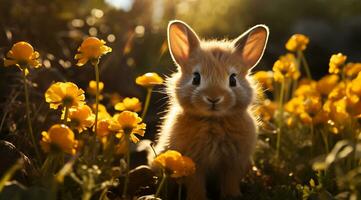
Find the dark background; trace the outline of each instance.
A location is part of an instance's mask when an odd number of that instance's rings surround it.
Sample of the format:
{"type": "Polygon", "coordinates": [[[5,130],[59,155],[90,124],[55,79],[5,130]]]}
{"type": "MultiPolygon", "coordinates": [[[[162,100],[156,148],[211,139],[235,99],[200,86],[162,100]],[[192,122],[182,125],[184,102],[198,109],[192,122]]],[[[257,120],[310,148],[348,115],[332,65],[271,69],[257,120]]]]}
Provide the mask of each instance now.
{"type": "MultiPolygon", "coordinates": [[[[313,75],[316,79],[327,73],[330,54],[341,52],[347,55],[349,61],[356,62],[360,60],[361,46],[361,0],[353,0],[221,0],[133,0],[131,7],[127,10],[116,8],[101,0],[0,0],[0,57],[2,58],[15,42],[24,40],[32,44],[36,50],[40,52],[44,67],[31,71],[29,78],[33,84],[31,98],[35,124],[35,131],[39,133],[57,120],[57,111],[50,111],[44,100],[43,94],[53,81],[73,81],[85,90],[89,81],[94,79],[94,70],[92,66],[77,67],[73,58],[77,48],[85,37],[91,35],[105,40],[114,51],[101,59],[101,79],[105,84],[105,93],[118,93],[122,96],[135,96],[143,100],[145,95],[145,90],[134,83],[135,77],[149,71],[153,71],[165,76],[169,75],[175,68],[165,47],[167,22],[173,19],[180,19],[190,24],[201,37],[210,38],[234,38],[253,25],[261,23],[269,26],[271,33],[268,47],[262,61],[254,70],[271,69],[274,62],[281,54],[286,53],[284,44],[293,33],[301,33],[310,37],[310,43],[305,53],[313,75]]],[[[25,127],[22,99],[22,85],[19,72],[15,67],[5,68],[0,61],[0,104],[1,134],[0,139],[15,140],[18,127],[25,127]]],[[[165,107],[165,98],[161,92],[156,92],[152,98],[149,114],[145,120],[149,126],[147,137],[151,137],[165,107]]],[[[104,102],[111,111],[111,106],[105,98],[104,102]]],[[[162,87],[155,89],[161,91],[162,87]]]]}

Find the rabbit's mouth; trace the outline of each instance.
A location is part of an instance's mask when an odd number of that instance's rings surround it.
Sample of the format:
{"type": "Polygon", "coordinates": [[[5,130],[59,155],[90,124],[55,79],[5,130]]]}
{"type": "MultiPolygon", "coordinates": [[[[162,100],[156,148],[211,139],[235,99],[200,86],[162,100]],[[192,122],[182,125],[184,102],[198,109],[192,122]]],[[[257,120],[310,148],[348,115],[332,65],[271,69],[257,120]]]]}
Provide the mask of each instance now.
{"type": "Polygon", "coordinates": [[[191,109],[186,110],[194,114],[207,117],[217,117],[222,116],[228,113],[228,106],[226,106],[223,104],[207,104],[201,103],[203,104],[196,104],[192,106],[195,106],[191,109]]]}
{"type": "Polygon", "coordinates": [[[189,102],[192,106],[187,109],[188,111],[199,115],[206,116],[221,116],[227,113],[234,103],[226,96],[221,96],[211,97],[206,95],[202,95],[200,99],[199,96],[193,96],[196,98],[194,98],[189,102]]]}
{"type": "Polygon", "coordinates": [[[216,104],[212,104],[209,108],[209,111],[215,112],[220,110],[219,109],[216,104]]]}
{"type": "Polygon", "coordinates": [[[219,104],[210,104],[212,105],[208,105],[206,111],[209,114],[207,115],[216,116],[223,115],[226,111],[227,109],[223,106],[219,104]]]}

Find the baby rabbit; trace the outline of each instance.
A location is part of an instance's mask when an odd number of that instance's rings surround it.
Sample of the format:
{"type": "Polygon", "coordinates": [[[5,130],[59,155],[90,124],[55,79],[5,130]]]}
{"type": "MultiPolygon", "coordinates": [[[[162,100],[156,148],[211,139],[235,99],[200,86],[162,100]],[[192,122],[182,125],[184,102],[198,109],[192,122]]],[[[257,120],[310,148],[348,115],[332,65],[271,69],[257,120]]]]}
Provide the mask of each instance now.
{"type": "Polygon", "coordinates": [[[200,40],[194,31],[185,23],[181,21],[171,21],[168,26],[168,44],[171,55],[178,68],[178,72],[174,73],[167,81],[167,92],[170,98],[169,112],[165,115],[155,150],[159,153],[168,149],[176,150],[193,159],[196,164],[196,173],[186,178],[185,182],[187,193],[187,200],[207,200],[206,184],[207,176],[216,176],[219,183],[220,198],[225,199],[240,196],[240,179],[243,173],[248,169],[257,138],[255,120],[248,108],[254,100],[254,85],[248,76],[249,71],[257,64],[263,55],[268,38],[269,32],[267,27],[263,25],[256,25],[237,38],[231,41],[224,40],[220,41],[213,40],[209,41],[200,40]]]}

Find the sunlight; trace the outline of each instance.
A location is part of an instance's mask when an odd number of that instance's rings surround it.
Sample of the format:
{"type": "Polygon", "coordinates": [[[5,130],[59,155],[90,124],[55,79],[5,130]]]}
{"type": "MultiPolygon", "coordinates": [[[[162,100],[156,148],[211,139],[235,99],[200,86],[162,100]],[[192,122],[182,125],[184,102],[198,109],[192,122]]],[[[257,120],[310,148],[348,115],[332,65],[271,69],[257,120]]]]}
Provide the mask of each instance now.
{"type": "Polygon", "coordinates": [[[121,9],[125,11],[129,11],[132,7],[134,0],[105,0],[105,2],[114,7],[118,9],[121,9]]]}
{"type": "Polygon", "coordinates": [[[320,0],[316,1],[258,0],[107,0],[50,1],[28,0],[19,6],[22,0],[0,0],[0,168],[0,199],[52,200],[57,199],[102,200],[202,200],[212,199],[321,200],[327,199],[361,200],[361,47],[361,13],[361,0],[320,0]]]}

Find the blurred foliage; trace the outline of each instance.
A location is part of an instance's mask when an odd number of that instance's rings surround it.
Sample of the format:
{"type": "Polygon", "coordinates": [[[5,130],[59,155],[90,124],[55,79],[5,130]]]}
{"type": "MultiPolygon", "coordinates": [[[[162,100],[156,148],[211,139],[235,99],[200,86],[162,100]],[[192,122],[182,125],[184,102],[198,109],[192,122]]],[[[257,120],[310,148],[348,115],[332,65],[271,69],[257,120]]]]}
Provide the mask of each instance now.
{"type": "MultiPolygon", "coordinates": [[[[101,79],[105,86],[105,93],[116,93],[126,96],[134,96],[144,99],[146,93],[134,83],[134,77],[149,71],[155,71],[161,74],[169,75],[175,68],[166,49],[166,28],[169,20],[178,19],[186,21],[204,38],[235,38],[249,27],[259,23],[265,24],[270,27],[271,35],[264,58],[255,70],[270,69],[278,56],[286,52],[284,45],[290,35],[300,33],[307,35],[311,41],[305,54],[312,57],[309,62],[312,73],[317,80],[328,71],[328,59],[332,53],[342,52],[348,55],[349,60],[358,61],[361,50],[360,46],[361,42],[361,0],[306,0],[302,1],[290,0],[152,0],[133,0],[133,5],[129,11],[115,8],[101,0],[0,0],[0,58],[4,56],[13,43],[24,40],[30,42],[40,54],[44,68],[31,72],[30,80],[32,85],[31,102],[37,102],[30,106],[34,114],[33,124],[36,134],[47,128],[57,120],[55,111],[49,111],[43,97],[44,92],[52,81],[74,81],[82,88],[86,88],[89,81],[94,79],[93,69],[89,67],[80,68],[75,66],[74,54],[82,40],[89,35],[104,39],[114,52],[101,61],[101,79]]],[[[336,173],[332,167],[329,174],[318,174],[312,171],[308,143],[311,139],[302,126],[292,130],[298,133],[283,138],[281,153],[285,162],[278,163],[268,159],[276,153],[263,142],[256,155],[256,167],[241,184],[245,199],[254,199],[256,193],[258,199],[327,199],[330,191],[333,195],[337,195],[335,182],[330,176],[336,174],[339,187],[347,190],[350,182],[360,181],[352,173],[358,170],[347,172],[343,171],[340,161],[335,162],[336,173]]],[[[24,109],[21,78],[16,68],[7,68],[0,66],[0,134],[0,139],[10,141],[29,158],[32,154],[29,142],[23,135],[25,128],[24,109]]],[[[161,91],[154,94],[146,121],[149,128],[145,137],[153,138],[161,113],[165,107],[166,96],[161,91]]],[[[44,192],[44,188],[26,187],[15,182],[3,192],[13,194],[19,191],[18,197],[33,194],[35,200],[44,192]]],[[[105,98],[106,104],[111,105],[110,95],[105,98]]],[[[350,190],[360,189],[358,184],[350,190]]],[[[260,138],[267,141],[267,135],[260,138]]],[[[137,164],[145,161],[135,160],[137,164]]],[[[71,196],[75,194],[63,194],[71,196]]]]}
{"type": "MultiPolygon", "coordinates": [[[[361,8],[361,2],[357,0],[347,0],[343,1],[331,0],[313,0],[299,1],[279,0],[275,1],[259,0],[225,0],[221,2],[214,0],[153,0],[134,0],[132,8],[128,12],[111,7],[101,0],[83,0],[79,1],[63,0],[1,0],[0,35],[0,55],[5,53],[14,42],[21,40],[29,41],[38,49],[49,68],[55,80],[67,79],[72,80],[77,79],[82,87],[92,77],[91,70],[80,71],[76,68],[64,69],[73,65],[74,61],[72,56],[81,40],[88,35],[93,35],[101,38],[113,40],[111,47],[116,51],[125,51],[128,55],[113,55],[104,62],[102,71],[103,79],[109,90],[120,91],[128,95],[140,95],[134,84],[127,87],[121,87],[126,83],[131,83],[129,74],[137,74],[153,69],[168,74],[175,68],[167,55],[161,55],[162,44],[165,40],[166,25],[169,20],[177,18],[185,21],[195,28],[200,35],[209,38],[235,37],[251,26],[258,23],[268,24],[271,31],[270,43],[264,59],[257,68],[262,69],[270,68],[276,57],[284,52],[284,43],[288,36],[296,32],[306,34],[311,38],[312,44],[309,49],[308,53],[320,57],[312,60],[310,64],[314,73],[320,75],[326,71],[327,62],[318,58],[327,57],[336,51],[344,52],[352,59],[361,53],[358,45],[360,41],[358,36],[361,31],[360,24],[361,16],[358,12],[361,8]]],[[[8,95],[10,88],[5,86],[10,83],[1,77],[1,88],[8,95]]],[[[52,79],[41,79],[36,81],[44,91],[44,86],[52,79]]],[[[43,73],[39,72],[33,79],[39,79],[43,73]]],[[[1,76],[9,75],[1,68],[1,76]]]]}

